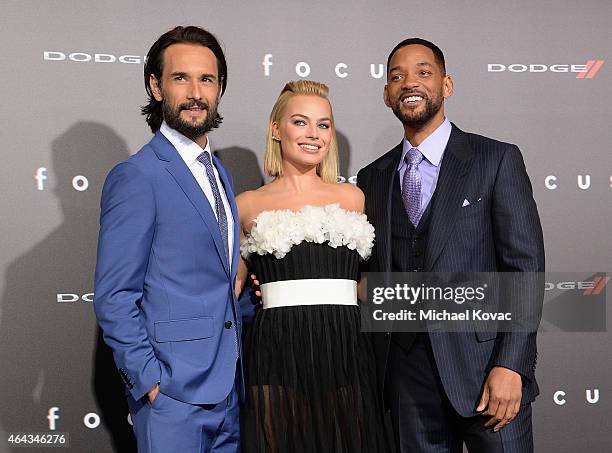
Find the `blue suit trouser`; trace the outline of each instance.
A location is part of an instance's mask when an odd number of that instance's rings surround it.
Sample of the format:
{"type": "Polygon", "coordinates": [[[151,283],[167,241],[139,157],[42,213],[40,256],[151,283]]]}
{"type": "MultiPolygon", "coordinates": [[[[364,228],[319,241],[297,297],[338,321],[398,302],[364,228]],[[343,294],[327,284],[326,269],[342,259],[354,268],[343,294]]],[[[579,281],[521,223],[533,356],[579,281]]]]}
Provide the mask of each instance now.
{"type": "Polygon", "coordinates": [[[239,404],[236,385],[234,385],[229,395],[222,401],[216,404],[206,404],[196,405],[183,402],[172,398],[160,392],[151,404],[146,397],[136,401],[128,394],[128,404],[131,415],[139,453],[167,453],[171,452],[192,453],[238,453],[240,449],[239,404]]]}

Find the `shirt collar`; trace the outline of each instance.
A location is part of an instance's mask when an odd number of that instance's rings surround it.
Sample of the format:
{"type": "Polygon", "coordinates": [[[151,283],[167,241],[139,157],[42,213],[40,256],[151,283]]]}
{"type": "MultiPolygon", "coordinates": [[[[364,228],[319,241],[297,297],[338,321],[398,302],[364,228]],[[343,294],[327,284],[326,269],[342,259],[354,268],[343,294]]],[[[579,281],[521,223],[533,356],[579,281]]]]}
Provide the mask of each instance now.
{"type": "Polygon", "coordinates": [[[188,167],[197,161],[198,156],[204,151],[208,153],[212,162],[212,157],[210,147],[210,140],[208,139],[204,150],[196,143],[179,132],[167,125],[168,124],[163,120],[160,131],[170,142],[175,148],[188,167]]]}
{"type": "MultiPolygon", "coordinates": [[[[442,159],[443,154],[448,142],[452,130],[452,126],[449,120],[445,118],[442,124],[417,147],[427,161],[433,165],[438,167],[442,159]]],[[[413,147],[408,140],[404,137],[403,144],[402,160],[401,158],[399,168],[404,164],[404,159],[407,152],[413,147]]]]}

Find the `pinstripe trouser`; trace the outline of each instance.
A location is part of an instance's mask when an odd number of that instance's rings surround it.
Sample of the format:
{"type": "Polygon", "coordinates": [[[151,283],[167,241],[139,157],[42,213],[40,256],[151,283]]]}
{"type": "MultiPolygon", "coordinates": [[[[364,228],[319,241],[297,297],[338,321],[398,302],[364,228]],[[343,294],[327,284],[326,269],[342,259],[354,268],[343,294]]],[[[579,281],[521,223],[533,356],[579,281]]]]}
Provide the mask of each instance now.
{"type": "Polygon", "coordinates": [[[483,427],[487,418],[479,415],[472,417],[462,417],[455,411],[447,397],[440,379],[427,334],[419,334],[408,352],[392,341],[388,362],[385,397],[391,410],[391,416],[396,445],[401,453],[462,453],[464,442],[470,453],[533,453],[533,437],[531,419],[531,404],[521,406],[519,413],[513,421],[496,433],[483,427]]]}

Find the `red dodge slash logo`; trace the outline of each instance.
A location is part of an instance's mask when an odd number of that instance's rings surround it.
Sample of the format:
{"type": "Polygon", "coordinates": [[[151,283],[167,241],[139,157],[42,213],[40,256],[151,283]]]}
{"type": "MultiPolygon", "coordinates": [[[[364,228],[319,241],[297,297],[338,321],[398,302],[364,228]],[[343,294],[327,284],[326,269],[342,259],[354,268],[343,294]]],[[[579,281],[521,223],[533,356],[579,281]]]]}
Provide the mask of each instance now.
{"type": "Polygon", "coordinates": [[[599,295],[603,290],[609,281],[611,277],[606,276],[604,277],[598,276],[593,279],[592,283],[592,287],[587,288],[583,293],[585,295],[599,295]]]}
{"type": "Polygon", "coordinates": [[[604,60],[588,60],[586,64],[586,70],[577,74],[576,78],[579,79],[587,78],[588,79],[592,79],[597,73],[604,63],[604,60]]]}

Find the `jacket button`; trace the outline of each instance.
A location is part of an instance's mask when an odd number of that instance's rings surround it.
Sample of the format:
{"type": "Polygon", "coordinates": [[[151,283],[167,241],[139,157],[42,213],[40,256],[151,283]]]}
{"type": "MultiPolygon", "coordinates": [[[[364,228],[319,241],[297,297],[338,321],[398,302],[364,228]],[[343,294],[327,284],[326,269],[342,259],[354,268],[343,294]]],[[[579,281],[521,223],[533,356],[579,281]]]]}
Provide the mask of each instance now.
{"type": "Polygon", "coordinates": [[[224,325],[224,326],[226,329],[230,329],[232,326],[232,322],[230,321],[226,321],[224,325]]]}

